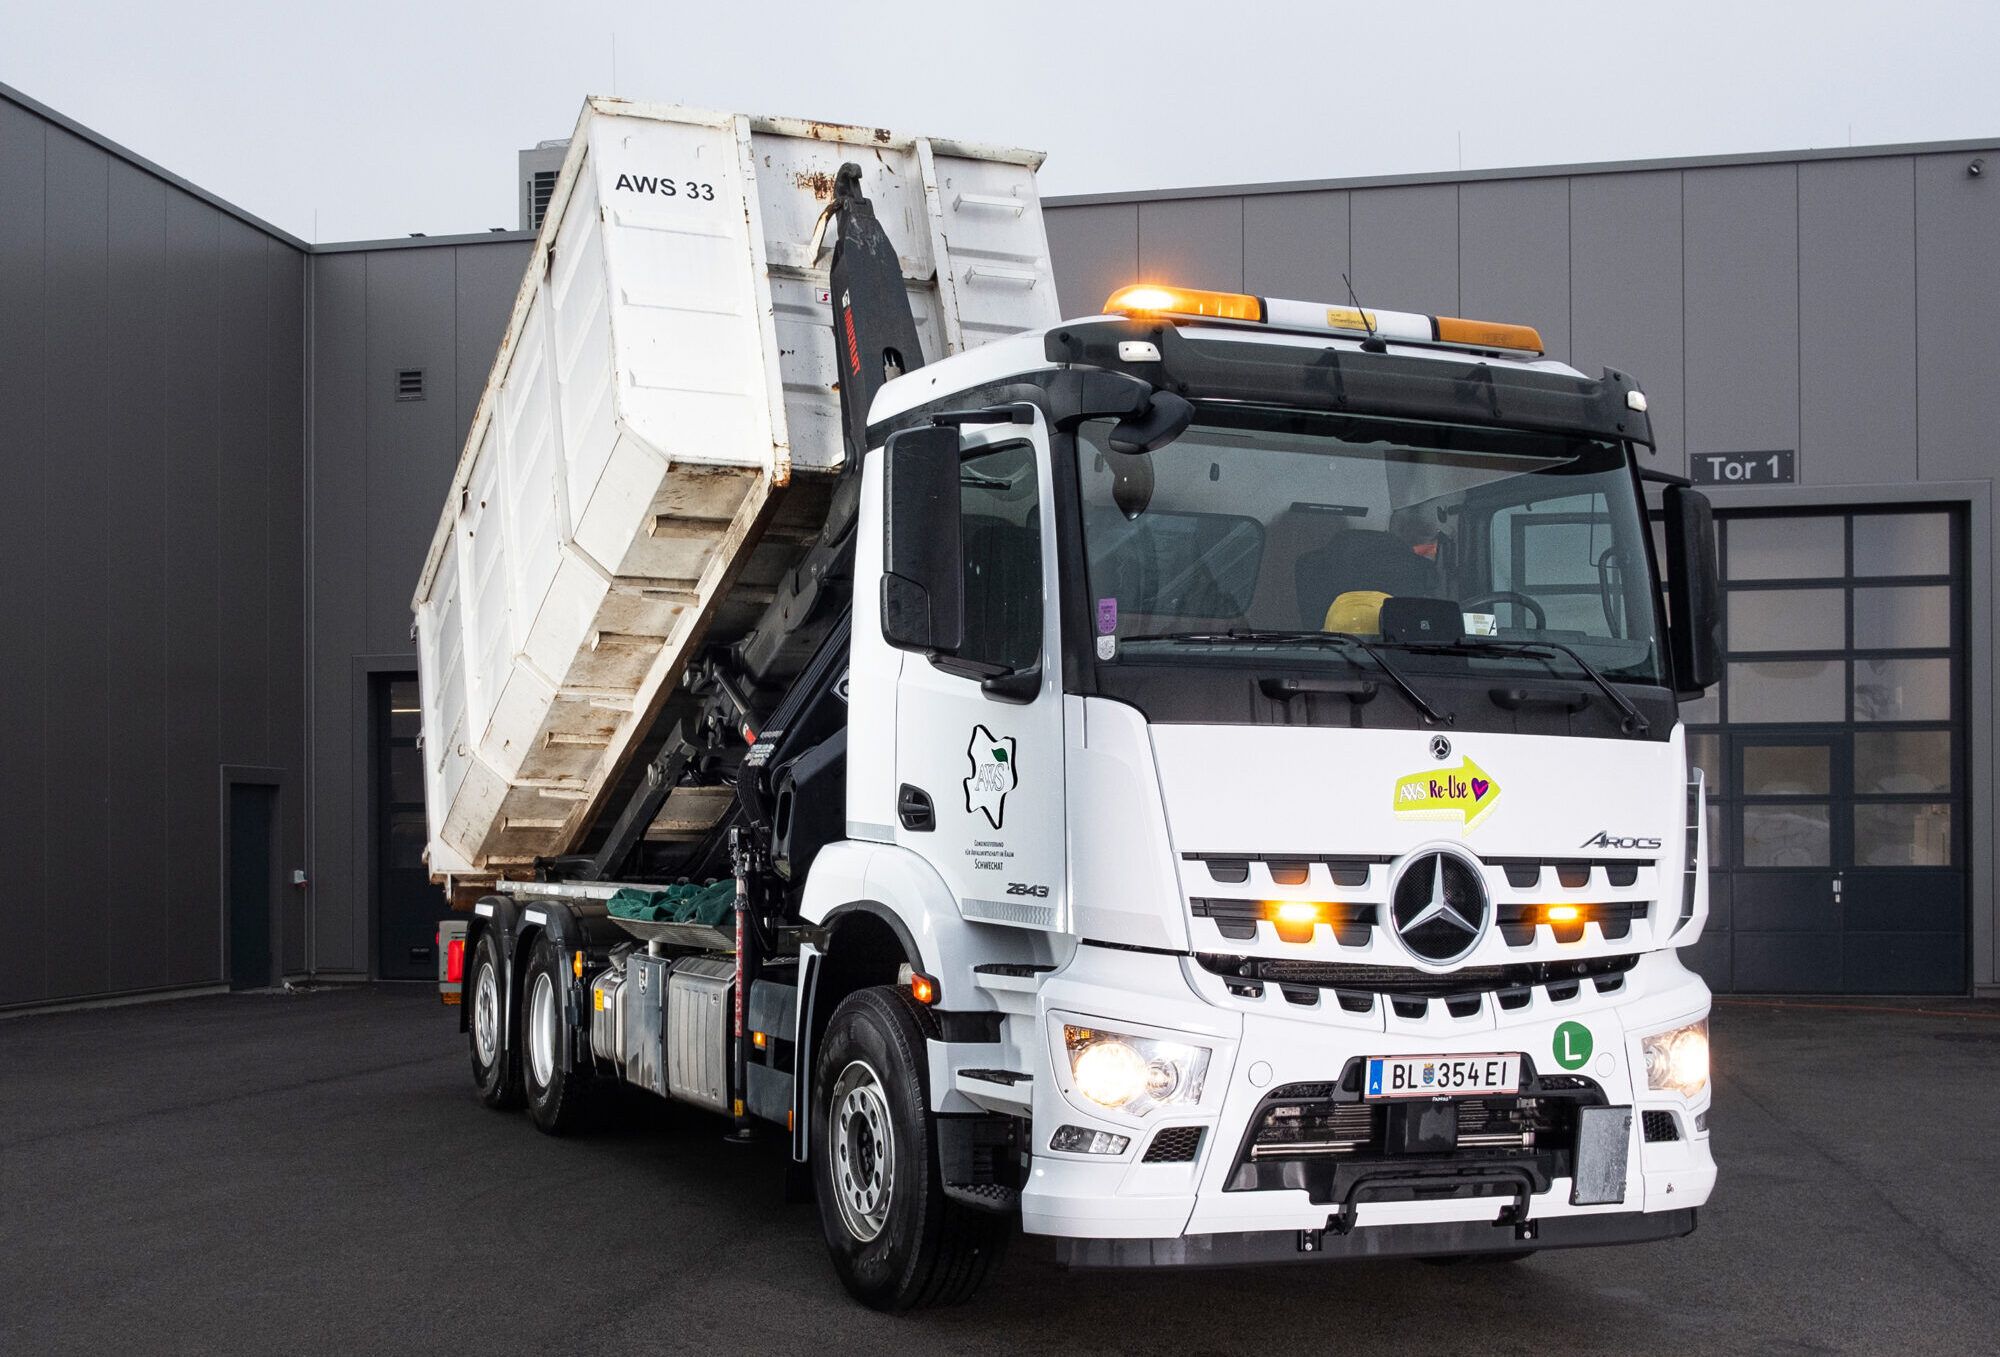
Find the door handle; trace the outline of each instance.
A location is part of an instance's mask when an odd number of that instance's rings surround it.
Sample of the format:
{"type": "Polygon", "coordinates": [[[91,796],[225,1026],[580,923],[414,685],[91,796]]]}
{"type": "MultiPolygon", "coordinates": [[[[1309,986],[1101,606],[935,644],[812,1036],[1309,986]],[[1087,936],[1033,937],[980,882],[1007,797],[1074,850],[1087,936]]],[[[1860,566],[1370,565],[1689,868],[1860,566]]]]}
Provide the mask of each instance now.
{"type": "Polygon", "coordinates": [[[928,793],[910,784],[902,784],[899,789],[897,806],[899,821],[905,830],[913,832],[930,832],[936,828],[933,803],[928,793]]]}

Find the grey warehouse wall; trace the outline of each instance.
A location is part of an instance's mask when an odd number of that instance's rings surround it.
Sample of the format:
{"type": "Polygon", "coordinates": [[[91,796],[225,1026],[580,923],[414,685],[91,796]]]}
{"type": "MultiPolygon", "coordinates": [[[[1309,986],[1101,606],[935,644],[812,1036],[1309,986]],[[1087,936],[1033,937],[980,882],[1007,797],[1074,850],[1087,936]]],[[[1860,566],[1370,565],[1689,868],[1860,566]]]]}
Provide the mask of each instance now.
{"type": "Polygon", "coordinates": [[[2000,161],[1994,147],[1968,144],[1945,151],[1827,153],[1692,164],[1494,172],[1417,182],[1290,185],[1048,200],[1046,218],[1064,314],[1091,314],[1114,287],[1140,279],[1309,299],[1345,300],[1344,272],[1367,305],[1536,324],[1553,356],[1590,371],[1609,364],[1634,374],[1647,389],[1664,466],[1684,471],[1687,453],[1797,448],[1801,484],[1852,485],[1990,476],[1990,440],[1980,416],[2000,341],[1989,319],[2000,305],[2000,161]],[[1995,169],[1973,178],[1965,167],[1983,155],[1995,169]]]}
{"type": "MultiPolygon", "coordinates": [[[[0,1006],[221,982],[225,973],[221,880],[223,768],[252,767],[279,784],[279,860],[303,865],[304,322],[306,255],[297,243],[0,89],[0,458],[8,523],[0,539],[0,854],[8,873],[0,908],[0,1006]]],[[[277,928],[288,962],[303,962],[300,901],[287,894],[277,928]]]]}
{"type": "Polygon", "coordinates": [[[531,246],[525,238],[507,235],[440,242],[413,240],[320,250],[311,259],[312,433],[311,456],[312,805],[311,970],[365,975],[372,968],[368,697],[371,674],[417,668],[409,603],[462,443],[498,347],[531,246]],[[397,399],[397,373],[422,369],[426,396],[416,401],[397,399]]]}

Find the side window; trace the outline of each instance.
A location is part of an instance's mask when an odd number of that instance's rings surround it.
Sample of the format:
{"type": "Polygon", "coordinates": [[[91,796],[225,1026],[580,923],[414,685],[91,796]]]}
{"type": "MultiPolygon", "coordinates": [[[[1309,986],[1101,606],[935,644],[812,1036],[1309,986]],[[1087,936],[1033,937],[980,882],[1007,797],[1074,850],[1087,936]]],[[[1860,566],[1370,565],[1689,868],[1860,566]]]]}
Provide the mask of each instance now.
{"type": "Polygon", "coordinates": [[[1010,443],[966,459],[962,464],[960,497],[965,589],[964,641],[959,656],[1018,670],[1033,667],[1042,655],[1043,593],[1039,496],[1034,449],[1027,443],[1010,443]]]}
{"type": "MultiPolygon", "coordinates": [[[[1592,494],[1546,499],[1508,506],[1493,515],[1488,550],[1492,589],[1525,595],[1542,604],[1550,630],[1601,636],[1626,634],[1623,560],[1614,547],[1614,530],[1602,496],[1592,494]]],[[[1501,603],[1503,624],[1526,622],[1507,614],[1519,604],[1501,603]]]]}

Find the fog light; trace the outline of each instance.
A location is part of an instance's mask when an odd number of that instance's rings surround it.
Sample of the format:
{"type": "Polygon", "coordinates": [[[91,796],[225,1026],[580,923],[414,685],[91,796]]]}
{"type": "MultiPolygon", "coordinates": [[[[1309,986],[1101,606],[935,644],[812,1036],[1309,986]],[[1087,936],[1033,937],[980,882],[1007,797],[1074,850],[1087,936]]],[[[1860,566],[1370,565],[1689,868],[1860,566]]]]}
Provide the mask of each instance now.
{"type": "Polygon", "coordinates": [[[1129,1137],[1100,1130],[1093,1130],[1073,1125],[1063,1125],[1051,1136],[1050,1149],[1057,1152],[1113,1155],[1125,1153],[1130,1143],[1129,1137]]]}

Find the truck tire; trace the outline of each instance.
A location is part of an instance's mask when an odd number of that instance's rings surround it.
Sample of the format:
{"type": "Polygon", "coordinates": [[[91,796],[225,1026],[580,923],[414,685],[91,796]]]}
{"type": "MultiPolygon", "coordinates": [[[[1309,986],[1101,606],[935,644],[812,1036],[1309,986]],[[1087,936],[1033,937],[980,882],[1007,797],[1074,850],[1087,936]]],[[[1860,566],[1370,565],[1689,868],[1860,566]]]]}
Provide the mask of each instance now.
{"type": "Polygon", "coordinates": [[[508,1038],[505,970],[497,936],[489,930],[481,935],[474,949],[472,965],[466,981],[465,1001],[470,1007],[467,1023],[472,1071],[479,1098],[487,1107],[510,1111],[522,1104],[521,1075],[518,1043],[508,1038]]]}
{"type": "Polygon", "coordinates": [[[536,938],[522,987],[519,1064],[529,1113],[537,1128],[550,1135],[563,1135],[575,1129],[587,1111],[593,1081],[591,1069],[573,1064],[565,1070],[565,1052],[572,1047],[567,997],[570,970],[554,939],[545,932],[536,938]]]}
{"type": "Polygon", "coordinates": [[[1007,1217],[971,1210],[945,1197],[934,1125],[928,1108],[926,1039],[935,1031],[935,1018],[900,989],[886,986],[860,990],[848,996],[835,1011],[820,1046],[813,1086],[813,1176],[823,1229],[837,1274],[852,1297],[874,1309],[891,1312],[961,1303],[971,1296],[1003,1251],[1012,1222],[1007,1217]]]}

